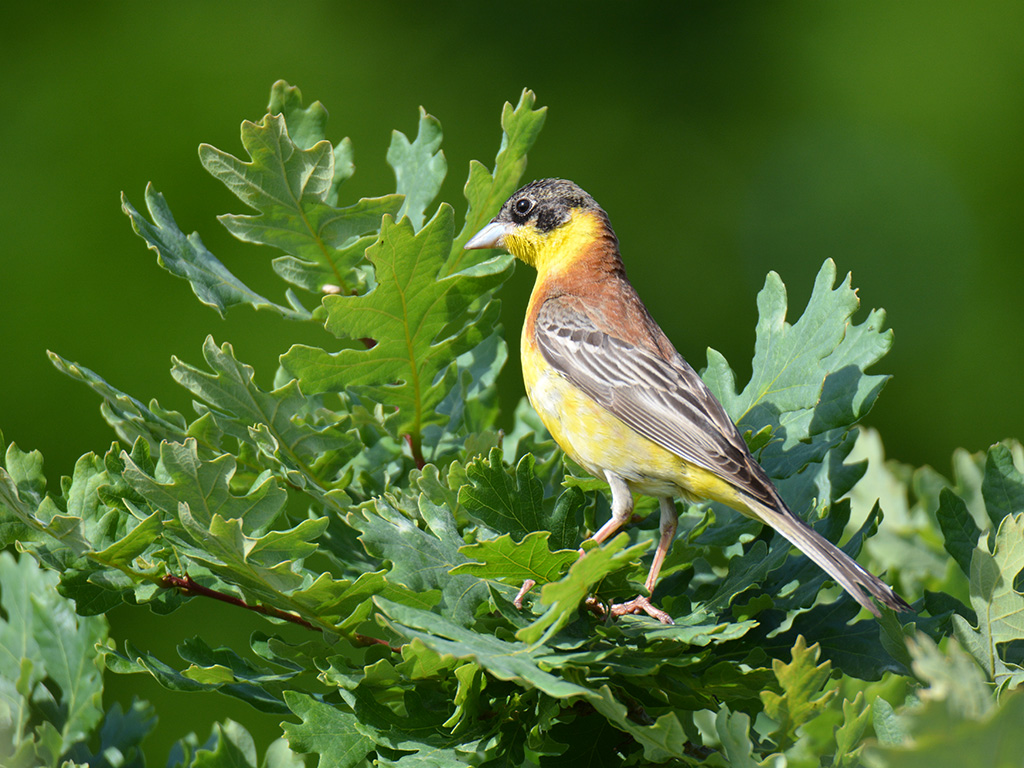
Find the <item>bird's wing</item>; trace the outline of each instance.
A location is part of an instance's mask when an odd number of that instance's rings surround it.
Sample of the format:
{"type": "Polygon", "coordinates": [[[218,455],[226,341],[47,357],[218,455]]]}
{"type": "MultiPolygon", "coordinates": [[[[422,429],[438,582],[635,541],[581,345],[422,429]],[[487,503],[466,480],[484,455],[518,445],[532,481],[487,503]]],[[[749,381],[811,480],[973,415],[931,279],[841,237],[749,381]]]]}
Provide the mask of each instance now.
{"type": "Polygon", "coordinates": [[[584,314],[558,300],[545,302],[537,314],[535,325],[536,344],[547,362],[560,374],[637,432],[689,462],[708,470],[757,499],[773,507],[780,503],[777,494],[763,470],[750,455],[743,438],[721,405],[692,368],[677,354],[670,360],[602,331],[584,314]]]}

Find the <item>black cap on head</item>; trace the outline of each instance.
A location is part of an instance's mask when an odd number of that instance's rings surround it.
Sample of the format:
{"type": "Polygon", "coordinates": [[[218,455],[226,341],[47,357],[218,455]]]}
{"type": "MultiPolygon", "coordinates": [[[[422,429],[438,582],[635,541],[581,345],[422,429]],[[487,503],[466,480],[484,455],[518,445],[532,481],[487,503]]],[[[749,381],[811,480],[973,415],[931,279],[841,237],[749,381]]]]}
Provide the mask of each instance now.
{"type": "Polygon", "coordinates": [[[532,221],[539,231],[548,232],[568,221],[572,210],[601,210],[595,199],[573,182],[562,179],[549,178],[534,181],[520,188],[505,203],[495,219],[520,225],[532,221]]]}

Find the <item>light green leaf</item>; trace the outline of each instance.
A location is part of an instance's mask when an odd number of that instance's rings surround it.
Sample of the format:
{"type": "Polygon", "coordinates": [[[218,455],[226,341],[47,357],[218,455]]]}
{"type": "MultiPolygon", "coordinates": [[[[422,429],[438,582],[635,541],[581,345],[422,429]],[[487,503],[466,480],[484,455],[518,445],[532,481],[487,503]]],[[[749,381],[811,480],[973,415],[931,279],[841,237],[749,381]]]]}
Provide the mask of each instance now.
{"type": "Polygon", "coordinates": [[[447,171],[447,163],[443,153],[439,148],[442,140],[442,132],[440,122],[421,107],[417,138],[411,143],[401,131],[393,131],[391,144],[387,153],[387,160],[395,172],[398,193],[404,196],[404,202],[396,215],[398,219],[408,215],[415,231],[419,231],[423,226],[425,210],[437,195],[447,171]]]}
{"type": "Polygon", "coordinates": [[[801,317],[791,325],[786,320],[787,300],[785,287],[777,274],[770,272],[758,299],[759,319],[757,324],[752,378],[742,392],[737,393],[734,375],[722,355],[709,349],[709,365],[703,377],[741,429],[757,431],[770,424],[776,439],[763,448],[758,457],[773,478],[787,478],[801,471],[808,463],[819,462],[846,437],[848,429],[866,414],[889,377],[864,372],[888,352],[892,342],[892,331],[883,330],[885,313],[874,309],[859,325],[851,321],[860,305],[849,276],[836,288],[836,266],[828,259],[819,270],[809,302],[801,317]]]}
{"type": "Polygon", "coordinates": [[[894,744],[883,742],[878,745],[866,745],[862,761],[871,768],[962,768],[966,766],[983,766],[987,768],[1018,768],[1024,748],[1024,730],[1019,726],[1024,719],[1024,692],[1016,691],[1002,696],[998,707],[980,720],[964,720],[951,727],[944,716],[935,722],[921,721],[911,739],[894,744]]]}
{"type": "Polygon", "coordinates": [[[545,642],[575,617],[579,606],[597,583],[609,575],[632,564],[650,546],[648,541],[629,547],[629,535],[621,532],[614,538],[590,549],[570,567],[569,572],[560,580],[546,584],[541,591],[541,605],[546,608],[541,616],[528,626],[517,631],[516,638],[532,645],[545,642]]]}
{"type": "Polygon", "coordinates": [[[717,733],[730,768],[757,768],[758,762],[753,755],[753,746],[750,736],[750,717],[742,712],[736,712],[730,713],[724,706],[718,712],[715,718],[715,724],[717,733]]]}
{"type": "Polygon", "coordinates": [[[53,763],[76,743],[89,739],[102,718],[103,666],[94,647],[107,641],[107,622],[103,617],[77,617],[70,604],[56,592],[58,578],[55,573],[41,570],[32,558],[23,554],[18,560],[9,552],[0,552],[0,606],[4,610],[0,620],[0,731],[8,736],[0,742],[0,763],[9,764],[6,759],[16,752],[27,754],[37,752],[42,760],[53,763]]]}
{"type": "Polygon", "coordinates": [[[541,584],[557,580],[569,565],[579,558],[577,550],[560,550],[552,553],[548,547],[549,533],[537,530],[516,543],[508,533],[499,538],[461,547],[458,551],[472,561],[458,566],[450,571],[454,575],[464,573],[480,578],[520,584],[529,579],[541,584]]]}
{"type": "Polygon", "coordinates": [[[489,598],[486,584],[476,577],[464,574],[451,574],[452,569],[468,560],[457,550],[462,541],[450,511],[434,503],[424,494],[420,494],[411,510],[423,520],[423,527],[418,527],[415,520],[405,514],[388,499],[378,499],[349,513],[348,524],[360,532],[359,538],[368,553],[392,563],[386,579],[416,593],[439,589],[442,594],[441,608],[454,620],[465,625],[471,623],[478,605],[489,598]]]}
{"type": "Polygon", "coordinates": [[[215,723],[208,745],[197,752],[190,768],[258,768],[256,749],[252,737],[244,727],[232,720],[227,720],[222,723],[215,723]]]}
{"type": "Polygon", "coordinates": [[[862,746],[862,740],[871,716],[871,708],[865,705],[862,693],[858,692],[854,699],[847,699],[842,701],[843,716],[843,724],[835,730],[835,737],[836,747],[833,757],[832,768],[855,768],[859,763],[858,759],[862,746]]]}
{"type": "Polygon", "coordinates": [[[449,618],[378,598],[375,602],[394,622],[387,622],[397,633],[411,639],[418,638],[428,647],[441,654],[449,654],[461,659],[471,659],[500,680],[512,681],[530,688],[536,688],[553,697],[564,698],[591,694],[588,689],[545,671],[538,662],[539,651],[532,650],[524,643],[506,641],[459,626],[449,618]]]}
{"type": "Polygon", "coordinates": [[[981,720],[995,705],[989,685],[976,660],[962,648],[955,638],[950,638],[945,647],[945,651],[941,651],[933,639],[919,632],[916,637],[908,639],[908,648],[913,659],[913,672],[928,687],[919,690],[920,707],[907,713],[911,719],[910,730],[916,730],[918,721],[923,719],[929,721],[924,727],[934,727],[944,715],[948,720],[948,727],[953,728],[961,720],[981,720]]]}
{"type": "MultiPolygon", "coordinates": [[[[301,265],[320,274],[319,287],[330,282],[345,292],[353,289],[352,271],[361,260],[361,250],[350,250],[360,237],[378,231],[382,215],[396,213],[403,200],[397,195],[362,200],[352,206],[337,209],[331,202],[336,196],[335,148],[324,139],[303,150],[292,141],[284,118],[267,114],[259,123],[242,122],[242,143],[251,159],[246,162],[206,144],[200,146],[200,159],[206,169],[223,183],[245,204],[258,211],[258,215],[223,215],[218,218],[234,236],[244,241],[273,246],[283,251],[301,265]]],[[[301,287],[311,288],[307,280],[301,287]]]]}
{"type": "Polygon", "coordinates": [[[122,194],[122,209],[132,222],[132,227],[157,255],[159,264],[173,274],[189,281],[194,292],[201,302],[215,309],[222,317],[230,307],[248,304],[255,309],[269,309],[292,319],[307,319],[311,315],[300,307],[287,307],[276,304],[250,289],[229,271],[205,246],[197,233],[186,236],[178,227],[162,194],[156,192],[151,185],[147,185],[145,193],[146,203],[152,222],[143,217],[122,194]]]}
{"type": "Polygon", "coordinates": [[[879,695],[872,704],[872,724],[879,743],[884,746],[891,746],[905,743],[909,737],[906,727],[901,717],[896,714],[891,704],[879,695]]]}
{"type": "Polygon", "coordinates": [[[275,443],[273,455],[289,468],[299,471],[312,481],[343,464],[362,447],[357,435],[350,430],[351,421],[324,409],[320,399],[304,395],[295,380],[268,392],[256,385],[252,367],[238,361],[230,344],[219,346],[208,336],[203,344],[203,355],[212,372],[205,372],[174,358],[171,372],[175,380],[212,408],[214,417],[223,430],[243,442],[256,442],[250,431],[259,425],[266,425],[275,443]]]}
{"type": "Polygon", "coordinates": [[[119,437],[128,444],[133,444],[140,436],[155,446],[162,440],[183,441],[186,436],[187,424],[185,419],[179,412],[163,410],[154,399],[148,407],[140,401],[114,387],[90,369],[67,360],[54,352],[47,352],[52,364],[60,371],[71,378],[85,384],[103,399],[103,413],[106,420],[116,431],[119,437]]]}
{"type": "Polygon", "coordinates": [[[230,481],[236,470],[236,459],[227,453],[207,462],[199,458],[196,440],[190,438],[183,443],[161,443],[156,471],[151,475],[126,452],[121,453],[126,466],[122,478],[152,506],[170,516],[177,516],[181,504],[187,505],[190,516],[203,526],[209,526],[215,514],[224,520],[238,519],[243,521],[245,532],[265,530],[282,511],[287,495],[267,472],[257,478],[244,496],[236,496],[230,490],[230,481]]]}
{"type": "Polygon", "coordinates": [[[820,652],[819,646],[807,647],[804,639],[801,635],[792,649],[792,660],[788,665],[777,659],[773,659],[772,668],[782,693],[766,690],[761,693],[761,699],[764,705],[766,714],[779,724],[772,735],[775,742],[782,750],[796,741],[796,728],[820,714],[837,692],[833,690],[822,690],[830,675],[832,665],[827,661],[817,665],[820,652]]]}
{"type": "Polygon", "coordinates": [[[442,274],[451,274],[465,268],[466,264],[487,258],[487,251],[476,257],[477,251],[465,251],[462,246],[483,227],[518,186],[526,165],[527,155],[543,126],[546,115],[546,107],[533,110],[536,98],[532,91],[525,88],[515,108],[508,102],[504,104],[501,121],[503,132],[501,146],[495,160],[493,173],[488,171],[484,165],[471,160],[469,177],[463,190],[469,206],[464,225],[453,243],[442,274]]]}
{"type": "Polygon", "coordinates": [[[1001,654],[999,645],[1024,639],[1024,597],[1014,586],[1018,575],[1024,567],[1024,513],[1004,516],[998,528],[993,549],[991,553],[982,545],[975,549],[971,562],[970,585],[971,606],[977,614],[978,626],[974,628],[958,614],[953,617],[955,636],[976,658],[992,681],[1000,685],[1019,673],[1009,667],[1001,654]]]}

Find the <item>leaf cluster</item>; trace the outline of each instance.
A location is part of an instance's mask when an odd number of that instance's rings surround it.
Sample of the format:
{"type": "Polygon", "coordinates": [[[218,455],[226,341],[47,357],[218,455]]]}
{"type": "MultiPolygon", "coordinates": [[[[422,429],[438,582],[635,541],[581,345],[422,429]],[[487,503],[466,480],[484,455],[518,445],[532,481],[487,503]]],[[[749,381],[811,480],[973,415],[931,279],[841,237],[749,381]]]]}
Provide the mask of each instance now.
{"type": "Polygon", "coordinates": [[[654,598],[676,619],[672,627],[634,615],[610,622],[601,607],[640,591],[658,530],[646,520],[595,549],[583,542],[608,514],[607,489],[565,461],[524,401],[501,430],[494,385],[507,355],[495,294],[514,268],[507,255],[461,249],[518,184],[545,117],[529,90],[501,112],[501,146],[491,167],[472,162],[461,205],[434,204],[447,170],[440,123],[421,109],[415,139],[395,131],[386,159],[395,172],[395,190],[374,198],[347,199],[345,183],[354,171],[352,142],[327,140],[327,111],[278,82],[262,119],[241,124],[244,159],[204,144],[199,160],[249,211],[218,218],[238,240],[269,247],[283,295],[275,300],[254,292],[192,234],[181,232],[163,195],[147,187],[144,215],[125,198],[123,209],[162,267],[187,281],[199,300],[221,314],[241,305],[326,329],[322,346],[296,345],[281,354],[279,369],[263,379],[226,344],[207,338],[198,363],[175,359],[171,375],[194,398],[192,416],[138,400],[78,363],[50,353],[56,368],[94,390],[117,440],[103,454],[87,454],[51,489],[39,454],[9,445],[0,475],[0,542],[21,552],[0,556],[4,617],[0,629],[0,730],[13,735],[4,765],[144,765],[141,744],[154,723],[149,704],[102,710],[102,672],[149,675],[174,692],[216,691],[283,717],[281,736],[262,757],[239,722],[214,723],[209,739],[183,736],[168,763],[181,766],[544,765],[868,765],[947,764],[982,743],[1013,738],[1024,643],[1024,597],[1019,590],[1024,493],[1019,445],[995,445],[983,459],[959,453],[955,480],[885,462],[877,438],[858,429],[887,380],[869,371],[892,345],[882,310],[858,320],[859,298],[830,260],[822,264],[807,306],[792,323],[783,280],[772,272],[761,291],[752,378],[741,389],[726,358],[710,349],[705,376],[792,507],[827,537],[899,585],[921,615],[873,619],[782,538],[717,505],[687,505],[654,598]],[[268,621],[245,648],[210,647],[200,629],[180,640],[178,661],[109,641],[103,614],[121,603],[164,613],[203,597],[216,599],[224,612],[251,609],[268,621]],[[512,603],[524,581],[536,582],[520,611],[512,603]],[[305,641],[285,639],[282,623],[304,627],[305,641]]]}

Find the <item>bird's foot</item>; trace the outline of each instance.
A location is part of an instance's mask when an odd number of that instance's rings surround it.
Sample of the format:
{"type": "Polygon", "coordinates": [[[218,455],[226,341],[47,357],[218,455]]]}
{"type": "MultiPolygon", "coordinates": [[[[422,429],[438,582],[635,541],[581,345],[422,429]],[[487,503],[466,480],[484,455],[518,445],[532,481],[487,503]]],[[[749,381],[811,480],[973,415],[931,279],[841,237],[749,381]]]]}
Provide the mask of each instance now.
{"type": "Polygon", "coordinates": [[[585,606],[599,618],[604,619],[626,615],[644,613],[664,624],[673,625],[674,621],[667,613],[653,605],[648,597],[640,596],[627,602],[608,606],[593,595],[586,599],[585,606]]]}
{"type": "Polygon", "coordinates": [[[522,610],[522,606],[523,600],[528,591],[537,583],[534,580],[528,579],[523,584],[513,601],[514,606],[519,610],[522,610]]]}
{"type": "Polygon", "coordinates": [[[642,595],[624,603],[616,604],[611,606],[610,612],[612,616],[619,616],[644,613],[666,625],[673,625],[674,621],[666,612],[658,608],[651,603],[650,598],[642,595]]]}

